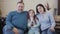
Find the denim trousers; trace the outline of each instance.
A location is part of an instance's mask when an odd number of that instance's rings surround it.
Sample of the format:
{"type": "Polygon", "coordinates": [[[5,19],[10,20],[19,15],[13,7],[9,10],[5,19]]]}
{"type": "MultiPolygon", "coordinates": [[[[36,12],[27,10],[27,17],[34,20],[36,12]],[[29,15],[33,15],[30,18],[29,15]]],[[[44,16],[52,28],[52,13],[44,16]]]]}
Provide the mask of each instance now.
{"type": "MultiPolygon", "coordinates": [[[[14,32],[13,32],[11,27],[9,25],[5,25],[3,29],[3,34],[14,34],[14,32]]],[[[24,31],[19,29],[18,30],[18,34],[24,34],[24,31]]]]}
{"type": "Polygon", "coordinates": [[[37,28],[33,29],[29,29],[28,34],[40,34],[39,29],[37,28]]]}
{"type": "Polygon", "coordinates": [[[50,29],[50,28],[44,30],[43,29],[42,34],[53,34],[53,33],[50,29]]]}

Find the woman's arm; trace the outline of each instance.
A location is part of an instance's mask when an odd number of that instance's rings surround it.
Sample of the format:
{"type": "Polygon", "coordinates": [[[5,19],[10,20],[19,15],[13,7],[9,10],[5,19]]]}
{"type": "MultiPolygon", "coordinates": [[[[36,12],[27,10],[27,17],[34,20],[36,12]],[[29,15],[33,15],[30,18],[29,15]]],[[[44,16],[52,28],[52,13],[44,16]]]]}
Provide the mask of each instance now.
{"type": "Polygon", "coordinates": [[[56,25],[53,15],[53,14],[50,13],[49,15],[49,19],[51,23],[51,27],[55,27],[56,25]]]}

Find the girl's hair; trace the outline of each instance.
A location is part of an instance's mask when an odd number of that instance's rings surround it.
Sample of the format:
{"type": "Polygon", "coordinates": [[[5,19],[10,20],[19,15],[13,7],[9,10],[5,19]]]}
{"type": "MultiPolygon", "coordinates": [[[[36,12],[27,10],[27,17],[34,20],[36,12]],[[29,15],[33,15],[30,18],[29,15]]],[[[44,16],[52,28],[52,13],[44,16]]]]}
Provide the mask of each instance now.
{"type": "Polygon", "coordinates": [[[30,20],[29,12],[32,11],[33,11],[34,15],[33,18],[36,24],[36,18],[38,21],[38,18],[37,18],[33,9],[30,9],[28,12],[28,20],[30,20]]]}
{"type": "Polygon", "coordinates": [[[42,4],[38,4],[36,7],[36,11],[38,14],[39,12],[37,8],[39,6],[43,7],[44,12],[46,12],[45,8],[42,4]]]}

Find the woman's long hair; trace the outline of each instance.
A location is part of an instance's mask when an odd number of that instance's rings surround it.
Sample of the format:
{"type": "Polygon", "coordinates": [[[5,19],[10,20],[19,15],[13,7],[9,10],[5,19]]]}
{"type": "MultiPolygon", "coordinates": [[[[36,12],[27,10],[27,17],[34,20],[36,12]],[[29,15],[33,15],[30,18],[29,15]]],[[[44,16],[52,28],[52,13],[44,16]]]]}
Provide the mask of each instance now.
{"type": "Polygon", "coordinates": [[[36,6],[36,11],[38,14],[39,12],[37,8],[39,6],[41,6],[43,9],[45,13],[46,11],[46,10],[44,6],[45,5],[39,4],[36,6]]]}

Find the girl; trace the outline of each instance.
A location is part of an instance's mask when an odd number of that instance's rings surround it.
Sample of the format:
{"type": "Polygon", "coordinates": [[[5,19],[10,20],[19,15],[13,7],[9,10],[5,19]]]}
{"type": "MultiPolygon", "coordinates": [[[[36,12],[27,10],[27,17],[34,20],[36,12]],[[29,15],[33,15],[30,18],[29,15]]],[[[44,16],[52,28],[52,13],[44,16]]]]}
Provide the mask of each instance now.
{"type": "Polygon", "coordinates": [[[35,17],[35,13],[34,10],[30,9],[28,13],[28,30],[29,28],[28,34],[40,34],[39,31],[39,25],[40,25],[36,16],[35,17]]]}
{"type": "Polygon", "coordinates": [[[52,14],[48,12],[46,12],[45,8],[42,4],[38,4],[36,7],[37,16],[39,20],[39,22],[41,25],[42,34],[54,34],[52,33],[56,30],[54,28],[56,24],[55,25],[55,21],[52,14]]]}

